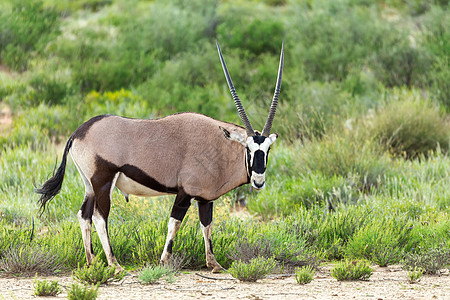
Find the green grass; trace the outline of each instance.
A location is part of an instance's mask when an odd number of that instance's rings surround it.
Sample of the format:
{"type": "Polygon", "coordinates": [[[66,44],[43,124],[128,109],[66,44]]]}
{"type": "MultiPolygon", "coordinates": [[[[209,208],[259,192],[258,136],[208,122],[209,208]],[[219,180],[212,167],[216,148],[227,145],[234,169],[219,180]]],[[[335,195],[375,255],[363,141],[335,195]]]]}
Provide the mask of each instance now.
{"type": "Polygon", "coordinates": [[[237,261],[233,262],[228,270],[231,275],[241,281],[251,282],[255,282],[260,279],[264,278],[273,271],[276,265],[274,258],[268,258],[258,257],[254,258],[247,262],[237,261]]]}
{"type": "Polygon", "coordinates": [[[175,274],[173,270],[171,268],[163,266],[146,266],[141,270],[139,275],[138,277],[142,284],[152,284],[159,280],[160,279],[164,279],[166,282],[171,283],[175,282],[175,274]]]}
{"type": "Polygon", "coordinates": [[[303,266],[305,267],[297,268],[295,271],[295,278],[297,283],[302,285],[310,283],[314,278],[315,272],[315,270],[310,266],[303,266]]]}
{"type": "MultiPolygon", "coordinates": [[[[416,261],[427,260],[426,253],[450,239],[449,144],[449,81],[448,60],[450,17],[446,1],[370,1],[240,1],[194,0],[186,4],[181,1],[136,1],[130,6],[118,0],[38,1],[3,0],[0,4],[0,109],[7,107],[12,113],[12,124],[0,125],[0,260],[10,262],[13,249],[28,249],[36,255],[44,250],[55,255],[62,268],[72,270],[86,262],[76,215],[84,198],[84,185],[70,159],[61,193],[48,205],[45,213],[40,216],[32,184],[46,181],[61,157],[66,140],[81,123],[98,114],[110,113],[139,118],[154,118],[181,111],[195,111],[222,120],[241,124],[225,82],[215,47],[215,39],[220,42],[237,91],[256,130],[263,127],[273,93],[281,43],[285,41],[285,63],[280,100],[272,131],[280,135],[270,154],[264,191],[249,193],[247,185],[225,196],[215,204],[212,238],[217,261],[227,269],[233,262],[231,256],[245,248],[249,258],[267,245],[266,254],[285,267],[316,263],[322,260],[367,259],[379,265],[390,265],[410,256],[416,261]],[[250,219],[233,217],[231,204],[239,197],[245,198],[250,219]]],[[[134,197],[127,204],[120,192],[114,191],[109,226],[112,247],[121,265],[131,269],[157,264],[163,250],[173,196],[145,199],[134,197]]],[[[174,241],[173,251],[183,257],[188,268],[205,267],[203,239],[194,204],[174,241]]],[[[105,259],[98,236],[93,231],[93,250],[100,259],[105,259]]]]}
{"type": "Polygon", "coordinates": [[[373,269],[371,267],[369,262],[362,260],[342,260],[344,261],[337,262],[334,266],[331,271],[331,275],[339,281],[368,280],[373,273],[373,269]]]}

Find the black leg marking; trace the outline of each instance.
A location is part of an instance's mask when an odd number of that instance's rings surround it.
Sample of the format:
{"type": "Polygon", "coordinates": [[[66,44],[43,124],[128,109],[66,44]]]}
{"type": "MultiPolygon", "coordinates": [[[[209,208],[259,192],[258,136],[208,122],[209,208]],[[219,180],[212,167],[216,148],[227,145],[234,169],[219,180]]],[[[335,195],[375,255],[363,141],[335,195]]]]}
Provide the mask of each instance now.
{"type": "Polygon", "coordinates": [[[199,215],[200,221],[203,226],[206,227],[210,224],[211,224],[213,215],[213,202],[211,201],[198,201],[199,215]]]}
{"type": "Polygon", "coordinates": [[[184,219],[185,215],[191,204],[191,199],[192,197],[188,195],[183,191],[185,190],[180,189],[179,193],[177,195],[172,209],[171,216],[171,217],[180,221],[184,219]]]}
{"type": "Polygon", "coordinates": [[[168,253],[172,254],[173,240],[170,240],[167,247],[167,251],[168,253]]]}
{"type": "Polygon", "coordinates": [[[86,195],[84,200],[80,209],[82,213],[82,218],[86,220],[92,221],[92,218],[94,206],[94,198],[95,197],[86,195]]]}
{"type": "Polygon", "coordinates": [[[214,254],[213,249],[212,242],[210,238],[209,241],[209,245],[211,253],[214,254]]]}

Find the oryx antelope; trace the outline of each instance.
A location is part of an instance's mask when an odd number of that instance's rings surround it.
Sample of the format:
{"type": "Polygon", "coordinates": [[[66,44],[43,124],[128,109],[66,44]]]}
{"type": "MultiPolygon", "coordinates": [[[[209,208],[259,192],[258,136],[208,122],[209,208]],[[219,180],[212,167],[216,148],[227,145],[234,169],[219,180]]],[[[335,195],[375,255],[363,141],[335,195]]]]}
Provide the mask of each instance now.
{"type": "Polygon", "coordinates": [[[282,45],[276,86],[268,117],[261,134],[253,130],[233,85],[218,43],[218,52],[229,88],[245,128],[237,125],[216,120],[201,114],[191,113],[180,113],[153,120],[143,119],[132,119],[111,115],[96,116],[83,124],[71,135],[66,144],[61,164],[51,178],[34,191],[41,195],[39,200],[42,211],[50,200],[60,191],[65,172],[67,156],[69,152],[85,184],[85,198],[77,215],[81,228],[87,263],[91,263],[94,256],[91,243],[91,225],[93,220],[109,265],[116,264],[121,270],[110,245],[107,222],[111,204],[111,195],[114,187],[118,188],[128,200],[128,195],[149,196],[176,194],[168,225],[168,232],[161,260],[162,264],[168,262],[172,252],[173,239],[192,201],[197,199],[201,226],[204,237],[207,267],[216,272],[222,269],[214,257],[211,242],[211,228],[214,200],[237,187],[250,182],[253,188],[260,189],[265,186],[265,172],[270,145],[277,139],[277,134],[269,134],[275,114],[281,85],[284,52],[282,45]]]}

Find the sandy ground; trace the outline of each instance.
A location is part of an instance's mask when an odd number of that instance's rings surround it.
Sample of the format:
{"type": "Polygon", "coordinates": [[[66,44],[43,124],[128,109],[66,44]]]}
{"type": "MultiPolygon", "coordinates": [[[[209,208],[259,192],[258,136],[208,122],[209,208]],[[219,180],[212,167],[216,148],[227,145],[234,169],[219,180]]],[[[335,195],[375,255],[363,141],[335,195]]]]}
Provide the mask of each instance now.
{"type": "MultiPolygon", "coordinates": [[[[329,267],[325,267],[317,273],[314,280],[306,285],[298,285],[293,276],[279,278],[275,276],[253,283],[243,283],[234,279],[228,274],[212,274],[206,270],[200,271],[186,271],[179,275],[175,283],[169,284],[164,281],[151,285],[142,285],[134,274],[126,277],[123,281],[111,283],[100,287],[98,299],[237,299],[377,299],[450,299],[450,275],[434,276],[424,276],[419,283],[411,284],[407,282],[407,273],[398,266],[392,266],[385,268],[375,267],[374,275],[367,281],[339,282],[330,276],[329,267]],[[216,278],[216,280],[204,278],[197,274],[216,278]]],[[[33,288],[33,278],[0,278],[0,299],[36,299],[32,296],[33,288]]],[[[57,296],[64,299],[67,295],[67,289],[72,282],[72,277],[55,277],[64,288],[64,292],[57,296]]]]}

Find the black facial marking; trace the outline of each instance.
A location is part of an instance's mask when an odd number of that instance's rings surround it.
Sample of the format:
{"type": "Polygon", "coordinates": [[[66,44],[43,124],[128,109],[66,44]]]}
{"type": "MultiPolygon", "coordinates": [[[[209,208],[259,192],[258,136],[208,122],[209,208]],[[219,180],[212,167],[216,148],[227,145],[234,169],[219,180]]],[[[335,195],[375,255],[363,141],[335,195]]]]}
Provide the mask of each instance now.
{"type": "Polygon", "coordinates": [[[261,150],[256,150],[254,154],[253,164],[252,169],[255,173],[259,174],[263,174],[265,171],[265,153],[261,150]]]}
{"type": "Polygon", "coordinates": [[[264,142],[266,138],[265,136],[257,135],[255,136],[253,136],[253,141],[259,145],[260,145],[264,142]]]}
{"type": "Polygon", "coordinates": [[[170,240],[167,247],[167,251],[168,253],[172,254],[173,240],[170,240]]]}

